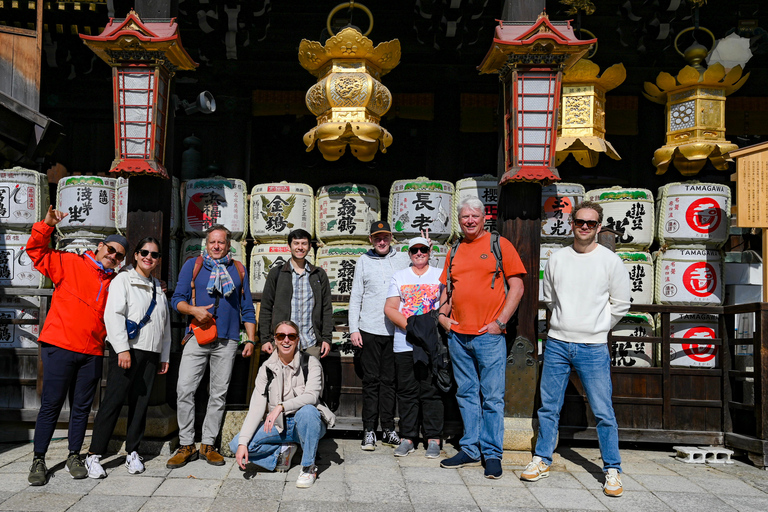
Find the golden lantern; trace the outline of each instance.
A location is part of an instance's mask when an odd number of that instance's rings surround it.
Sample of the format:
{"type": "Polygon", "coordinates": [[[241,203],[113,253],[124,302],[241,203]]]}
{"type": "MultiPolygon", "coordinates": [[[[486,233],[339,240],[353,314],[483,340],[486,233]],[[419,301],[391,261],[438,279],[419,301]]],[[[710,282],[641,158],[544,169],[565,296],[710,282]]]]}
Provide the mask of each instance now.
{"type": "MultiPolygon", "coordinates": [[[[366,37],[370,29],[364,34],[348,26],[331,37],[322,45],[317,41],[302,40],[299,49],[299,61],[304,68],[318,78],[317,83],[308,90],[305,98],[307,107],[317,117],[317,125],[303,136],[309,153],[316,145],[326,160],[335,161],[342,157],[348,144],[354,156],[361,161],[367,162],[373,159],[379,148],[383,154],[392,142],[392,135],[379,125],[381,118],[392,105],[392,96],[389,90],[380,82],[380,78],[399,64],[401,53],[400,43],[397,39],[374,46],[372,41],[366,37]]],[[[333,15],[348,4],[340,4],[330,14],[328,20],[328,31],[332,34],[330,22],[333,15]]],[[[373,20],[370,11],[359,3],[349,3],[354,7],[362,9],[368,14],[372,26],[373,20]]]]}
{"type": "MultiPolygon", "coordinates": [[[[743,85],[750,74],[742,76],[742,66],[734,66],[727,74],[721,63],[716,63],[705,69],[701,63],[709,53],[704,46],[694,43],[682,53],[677,46],[677,39],[684,33],[694,28],[690,27],[680,32],[675,40],[675,48],[689,63],[675,77],[665,72],[658,74],[656,83],[644,82],[644,96],[654,102],[666,105],[666,144],[654,152],[653,164],[657,169],[657,174],[664,174],[672,163],[685,177],[697,174],[709,159],[717,170],[727,170],[730,159],[728,153],[738,147],[725,139],[725,98],[743,85]]],[[[715,40],[714,36],[709,30],[701,28],[715,40]]]]}
{"type": "Polygon", "coordinates": [[[620,160],[620,156],[605,138],[605,112],[606,92],[618,87],[626,78],[626,71],[623,64],[616,64],[605,70],[599,78],[600,69],[598,65],[585,58],[579,61],[565,73],[563,78],[560,119],[556,148],[555,166],[560,165],[571,153],[581,165],[588,168],[594,167],[598,161],[600,153],[604,153],[614,160],[620,160]]]}

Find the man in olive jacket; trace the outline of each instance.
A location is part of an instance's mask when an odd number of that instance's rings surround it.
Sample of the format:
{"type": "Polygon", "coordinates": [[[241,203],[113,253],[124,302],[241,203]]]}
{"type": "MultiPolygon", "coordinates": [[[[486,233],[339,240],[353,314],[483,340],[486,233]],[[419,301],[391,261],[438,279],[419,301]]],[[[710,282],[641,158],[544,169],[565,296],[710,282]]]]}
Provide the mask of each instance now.
{"type": "Polygon", "coordinates": [[[291,258],[281,266],[273,268],[269,273],[263,290],[259,320],[260,337],[263,351],[270,355],[273,350],[273,330],[280,321],[291,320],[299,326],[301,345],[299,349],[319,358],[329,354],[332,337],[333,325],[330,283],[324,270],[309,263],[305,258],[311,250],[311,235],[303,229],[297,229],[288,234],[288,243],[291,253],[291,258]]]}

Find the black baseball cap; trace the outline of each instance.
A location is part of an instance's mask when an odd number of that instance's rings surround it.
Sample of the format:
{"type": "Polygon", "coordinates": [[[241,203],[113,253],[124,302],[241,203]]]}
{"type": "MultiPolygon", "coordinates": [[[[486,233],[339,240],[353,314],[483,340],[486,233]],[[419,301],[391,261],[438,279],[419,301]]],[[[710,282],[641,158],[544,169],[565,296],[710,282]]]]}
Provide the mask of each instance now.
{"type": "Polygon", "coordinates": [[[383,232],[391,234],[391,230],[389,224],[385,221],[376,221],[371,224],[370,231],[370,235],[372,235],[383,232]]]}

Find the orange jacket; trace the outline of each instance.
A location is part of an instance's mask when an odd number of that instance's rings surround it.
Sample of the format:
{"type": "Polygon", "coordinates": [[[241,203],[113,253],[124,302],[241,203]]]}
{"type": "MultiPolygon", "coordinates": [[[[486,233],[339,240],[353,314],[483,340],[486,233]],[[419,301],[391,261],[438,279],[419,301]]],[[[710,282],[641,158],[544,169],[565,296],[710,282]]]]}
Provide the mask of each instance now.
{"type": "Polygon", "coordinates": [[[26,250],[36,269],[51,279],[55,287],[51,304],[42,331],[39,336],[39,341],[54,345],[75,352],[93,355],[103,355],[106,330],[103,318],[109,283],[116,273],[107,273],[100,269],[93,259],[94,255],[90,250],[84,255],[54,250],[49,247],[50,236],[54,228],[41,221],[33,225],[31,236],[28,241],[26,250]]]}

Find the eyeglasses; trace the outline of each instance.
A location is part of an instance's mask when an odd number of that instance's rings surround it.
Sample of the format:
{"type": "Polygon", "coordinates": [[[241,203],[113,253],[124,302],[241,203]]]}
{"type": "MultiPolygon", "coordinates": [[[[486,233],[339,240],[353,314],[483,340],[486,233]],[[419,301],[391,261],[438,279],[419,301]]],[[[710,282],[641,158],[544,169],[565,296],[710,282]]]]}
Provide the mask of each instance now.
{"type": "Polygon", "coordinates": [[[283,333],[277,333],[273,336],[276,340],[281,341],[285,339],[286,337],[291,341],[297,341],[299,337],[298,336],[298,335],[293,333],[289,334],[283,333]]]}
{"type": "Polygon", "coordinates": [[[125,255],[124,253],[118,251],[113,247],[107,244],[105,244],[106,249],[108,254],[113,255],[115,255],[115,257],[118,261],[122,261],[124,259],[125,255]]]}
{"type": "Polygon", "coordinates": [[[598,221],[594,220],[574,219],[573,220],[573,224],[577,227],[582,227],[586,224],[587,227],[591,230],[591,229],[595,229],[598,225],[598,221]]]}
{"type": "Polygon", "coordinates": [[[431,248],[423,246],[418,246],[420,247],[413,247],[409,249],[410,254],[414,255],[420,252],[423,254],[428,254],[431,248]]]}
{"type": "Polygon", "coordinates": [[[159,259],[161,255],[159,252],[150,251],[145,249],[141,249],[143,250],[138,251],[141,257],[146,257],[150,254],[153,259],[159,259]]]}

